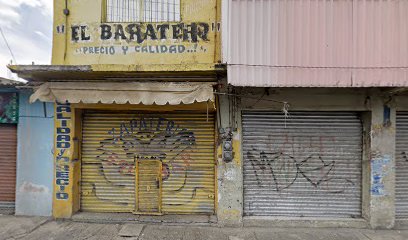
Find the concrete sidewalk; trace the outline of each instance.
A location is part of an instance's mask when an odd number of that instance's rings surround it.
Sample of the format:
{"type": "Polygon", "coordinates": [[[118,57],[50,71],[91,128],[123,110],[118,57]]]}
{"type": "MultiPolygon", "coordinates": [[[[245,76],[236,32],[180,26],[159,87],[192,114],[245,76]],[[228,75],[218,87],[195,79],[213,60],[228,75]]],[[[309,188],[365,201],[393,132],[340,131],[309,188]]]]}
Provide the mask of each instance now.
{"type": "Polygon", "coordinates": [[[0,216],[0,239],[16,239],[39,240],[49,239],[62,240],[80,240],[84,239],[93,240],[108,240],[112,239],[117,240],[185,240],[189,239],[198,240],[408,240],[408,230],[379,230],[357,229],[335,228],[255,228],[251,227],[239,228],[202,227],[198,226],[181,225],[177,226],[146,224],[111,224],[87,223],[68,221],[55,221],[45,218],[38,218],[7,216],[0,216]]]}

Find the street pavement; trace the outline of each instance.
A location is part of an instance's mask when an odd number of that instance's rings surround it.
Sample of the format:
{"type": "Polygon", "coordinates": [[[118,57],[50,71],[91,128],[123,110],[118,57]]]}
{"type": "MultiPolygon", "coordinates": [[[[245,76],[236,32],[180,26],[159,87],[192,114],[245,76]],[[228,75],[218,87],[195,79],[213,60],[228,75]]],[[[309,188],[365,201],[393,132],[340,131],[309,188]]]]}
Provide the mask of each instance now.
{"type": "Polygon", "coordinates": [[[31,240],[43,240],[47,239],[64,240],[132,240],[187,240],[191,239],[196,240],[408,240],[408,230],[381,230],[338,228],[256,228],[252,227],[234,228],[222,228],[214,226],[199,226],[188,224],[171,225],[167,224],[99,223],[89,223],[70,221],[55,221],[49,218],[33,217],[18,217],[14,216],[0,215],[0,240],[12,240],[16,239],[31,240]]]}

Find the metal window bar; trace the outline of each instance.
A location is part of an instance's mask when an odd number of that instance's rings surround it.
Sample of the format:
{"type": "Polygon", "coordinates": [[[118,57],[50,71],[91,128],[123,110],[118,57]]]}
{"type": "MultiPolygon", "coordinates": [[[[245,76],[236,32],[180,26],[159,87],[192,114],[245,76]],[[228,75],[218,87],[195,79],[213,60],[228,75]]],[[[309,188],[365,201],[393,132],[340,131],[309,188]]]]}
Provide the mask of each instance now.
{"type": "Polygon", "coordinates": [[[107,22],[163,22],[180,21],[180,0],[107,0],[106,8],[107,7],[106,11],[107,17],[106,15],[107,22]]]}

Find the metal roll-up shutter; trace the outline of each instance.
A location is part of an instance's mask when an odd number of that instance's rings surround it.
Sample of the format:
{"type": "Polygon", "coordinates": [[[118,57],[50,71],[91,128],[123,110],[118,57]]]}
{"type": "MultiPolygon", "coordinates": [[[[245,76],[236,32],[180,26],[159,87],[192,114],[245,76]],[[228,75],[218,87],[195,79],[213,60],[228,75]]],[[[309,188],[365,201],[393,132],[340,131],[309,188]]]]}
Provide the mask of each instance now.
{"type": "Polygon", "coordinates": [[[361,216],[362,128],[362,123],[357,113],[343,112],[291,112],[286,120],[283,113],[277,112],[255,111],[244,111],[242,116],[243,126],[244,185],[244,214],[248,216],[283,216],[306,217],[357,217],[361,216]]]}
{"type": "Polygon", "coordinates": [[[192,111],[188,112],[157,113],[129,112],[104,112],[88,111],[83,114],[82,169],[82,190],[81,207],[82,211],[107,212],[134,212],[139,210],[145,213],[148,205],[147,203],[139,202],[139,209],[135,210],[136,188],[143,196],[136,199],[143,201],[160,202],[161,206],[150,209],[164,213],[199,213],[214,214],[215,178],[214,141],[214,115],[192,111]],[[153,176],[156,169],[161,169],[160,179],[147,178],[147,175],[153,176]],[[160,168],[155,164],[142,164],[147,161],[161,161],[160,168]],[[136,187],[136,170],[141,182],[140,186],[136,187]],[[140,164],[137,171],[135,165],[136,161],[140,164]],[[146,178],[142,177],[145,172],[146,178]],[[161,188],[159,192],[156,188],[161,188]]]}
{"type": "Polygon", "coordinates": [[[396,209],[396,219],[404,219],[408,218],[408,112],[397,112],[396,129],[396,150],[395,154],[396,160],[396,187],[395,185],[396,193],[396,203],[395,201],[396,209]]]}
{"type": "Polygon", "coordinates": [[[5,210],[14,208],[15,197],[16,175],[16,165],[17,133],[17,129],[16,125],[8,124],[0,124],[0,210],[5,209],[5,210]]]}

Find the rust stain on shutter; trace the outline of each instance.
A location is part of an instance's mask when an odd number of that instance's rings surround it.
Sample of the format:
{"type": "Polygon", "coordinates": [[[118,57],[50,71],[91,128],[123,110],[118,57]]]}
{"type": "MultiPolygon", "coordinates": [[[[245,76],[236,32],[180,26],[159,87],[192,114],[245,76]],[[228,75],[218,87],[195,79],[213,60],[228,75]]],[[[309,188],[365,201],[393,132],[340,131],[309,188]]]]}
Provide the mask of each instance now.
{"type": "Polygon", "coordinates": [[[16,125],[6,124],[0,124],[0,208],[2,205],[6,205],[10,206],[9,202],[14,202],[15,200],[16,172],[16,160],[17,138],[17,129],[16,125]]]}
{"type": "Polygon", "coordinates": [[[214,114],[209,114],[207,122],[207,114],[190,111],[186,112],[160,113],[90,111],[84,113],[83,126],[82,163],[82,195],[81,207],[82,211],[105,212],[133,212],[137,211],[135,203],[137,196],[135,192],[135,161],[160,161],[162,165],[161,208],[161,213],[201,213],[214,214],[215,176],[214,143],[214,114]]]}

